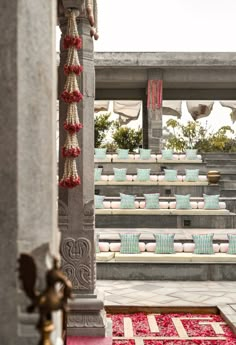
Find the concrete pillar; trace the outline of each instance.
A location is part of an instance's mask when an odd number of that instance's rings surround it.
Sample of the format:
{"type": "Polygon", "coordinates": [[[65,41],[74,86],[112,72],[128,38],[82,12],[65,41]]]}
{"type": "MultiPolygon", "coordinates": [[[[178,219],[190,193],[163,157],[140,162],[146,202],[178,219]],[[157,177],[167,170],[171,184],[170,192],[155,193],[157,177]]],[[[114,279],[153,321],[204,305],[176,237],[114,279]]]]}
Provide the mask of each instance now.
{"type": "MultiPolygon", "coordinates": [[[[61,232],[61,252],[63,263],[63,268],[65,272],[72,281],[74,298],[70,305],[70,309],[67,319],[67,334],[78,336],[105,336],[105,331],[103,301],[96,295],[96,264],[94,234],[94,108],[95,76],[93,50],[93,41],[90,36],[90,29],[88,21],[82,14],[79,18],[78,23],[78,30],[82,40],[82,48],[79,52],[80,63],[83,67],[83,72],[78,79],[81,91],[84,95],[83,99],[78,106],[79,118],[83,125],[83,129],[78,134],[79,144],[82,151],[77,161],[78,172],[81,179],[81,185],[73,189],[59,189],[59,225],[61,232]]],[[[60,134],[60,147],[64,145],[65,135],[63,125],[66,115],[66,105],[60,100],[59,110],[60,134]]],[[[66,58],[66,53],[61,45],[59,75],[59,95],[63,90],[65,81],[65,77],[63,73],[63,68],[66,58]]],[[[61,43],[66,31],[67,18],[61,17],[59,20],[62,33],[61,43]]],[[[64,159],[60,156],[59,164],[60,178],[63,174],[64,159]]]]}
{"type": "MultiPolygon", "coordinates": [[[[147,109],[148,125],[148,147],[154,152],[159,152],[161,148],[162,138],[162,108],[157,108],[153,109],[149,108],[147,109]]],[[[148,70],[148,80],[161,80],[163,79],[162,72],[161,70],[155,69],[152,69],[148,70]]]]}
{"type": "MultiPolygon", "coordinates": [[[[56,14],[56,1],[40,0],[11,1],[3,0],[1,4],[2,12],[0,24],[1,37],[0,70],[0,114],[1,118],[0,135],[0,159],[1,163],[0,176],[0,219],[1,223],[0,238],[0,251],[1,255],[0,266],[0,303],[1,307],[0,322],[1,345],[32,345],[36,343],[38,333],[35,329],[37,318],[36,314],[30,315],[26,313],[26,306],[30,303],[19,290],[17,267],[17,259],[21,252],[35,252],[40,261],[44,261],[46,251],[50,245],[54,254],[57,246],[55,239],[57,232],[56,202],[57,198],[56,175],[56,65],[55,42],[56,14]]],[[[43,274],[39,268],[38,273],[43,274]]]]}

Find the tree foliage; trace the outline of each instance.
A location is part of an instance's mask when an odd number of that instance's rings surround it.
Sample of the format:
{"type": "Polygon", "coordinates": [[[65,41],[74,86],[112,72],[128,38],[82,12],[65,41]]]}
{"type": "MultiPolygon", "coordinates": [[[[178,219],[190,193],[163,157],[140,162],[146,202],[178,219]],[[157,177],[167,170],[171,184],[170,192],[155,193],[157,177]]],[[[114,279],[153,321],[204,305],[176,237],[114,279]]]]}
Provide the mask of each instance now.
{"type": "Polygon", "coordinates": [[[115,122],[115,129],[113,133],[112,138],[119,148],[124,149],[128,149],[132,152],[142,144],[142,129],[135,130],[126,126],[122,126],[117,122],[115,122]]]}
{"type": "Polygon", "coordinates": [[[105,138],[106,138],[107,133],[113,124],[114,121],[109,120],[111,114],[109,113],[104,113],[106,114],[101,114],[96,116],[94,120],[94,124],[95,140],[95,146],[96,148],[101,147],[105,138]]]}
{"type": "Polygon", "coordinates": [[[189,148],[196,148],[200,152],[236,152],[236,140],[229,137],[234,134],[233,129],[229,126],[224,126],[215,132],[210,132],[199,123],[194,121],[190,121],[186,124],[182,124],[178,121],[173,119],[167,120],[167,127],[172,131],[169,135],[166,142],[166,147],[174,150],[178,152],[182,152],[189,148]]]}

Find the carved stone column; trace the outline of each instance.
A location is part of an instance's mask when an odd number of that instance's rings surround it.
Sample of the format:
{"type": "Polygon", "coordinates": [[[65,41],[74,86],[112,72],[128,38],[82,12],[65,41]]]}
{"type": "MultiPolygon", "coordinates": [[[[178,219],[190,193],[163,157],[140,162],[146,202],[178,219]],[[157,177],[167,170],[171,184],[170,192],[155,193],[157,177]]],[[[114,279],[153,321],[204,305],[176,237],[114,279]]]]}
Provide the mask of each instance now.
{"type": "MultiPolygon", "coordinates": [[[[103,302],[96,294],[95,288],[96,282],[96,264],[94,234],[94,108],[95,76],[93,50],[93,40],[90,36],[90,27],[88,21],[82,14],[78,20],[78,30],[82,40],[82,48],[79,52],[80,63],[83,67],[83,72],[78,79],[81,92],[83,93],[83,99],[78,106],[79,117],[83,127],[78,135],[79,143],[82,152],[77,161],[77,167],[79,175],[81,179],[81,185],[73,189],[59,189],[59,225],[61,232],[61,252],[64,271],[72,281],[74,298],[70,305],[70,309],[67,320],[67,335],[90,336],[105,336],[105,331],[103,302]]],[[[66,114],[66,107],[61,100],[59,109],[60,135],[60,147],[64,146],[65,132],[63,128],[63,124],[66,114]]],[[[59,95],[63,90],[65,79],[63,72],[63,68],[66,57],[66,53],[61,45],[59,73],[59,95]]],[[[62,43],[66,27],[66,17],[60,18],[60,26],[62,33],[62,43]]],[[[60,155],[59,166],[60,178],[62,175],[64,160],[60,155]]]]}
{"type": "MultiPolygon", "coordinates": [[[[147,111],[148,119],[148,147],[154,152],[159,152],[161,148],[162,136],[162,107],[158,107],[154,107],[156,108],[148,107],[147,111]]],[[[157,69],[153,70],[151,68],[148,72],[148,80],[151,81],[156,81],[161,80],[163,79],[162,75],[162,71],[157,69]]],[[[152,103],[152,100],[150,100],[150,103],[152,103]]],[[[152,97],[152,93],[150,96],[152,97]]]]}

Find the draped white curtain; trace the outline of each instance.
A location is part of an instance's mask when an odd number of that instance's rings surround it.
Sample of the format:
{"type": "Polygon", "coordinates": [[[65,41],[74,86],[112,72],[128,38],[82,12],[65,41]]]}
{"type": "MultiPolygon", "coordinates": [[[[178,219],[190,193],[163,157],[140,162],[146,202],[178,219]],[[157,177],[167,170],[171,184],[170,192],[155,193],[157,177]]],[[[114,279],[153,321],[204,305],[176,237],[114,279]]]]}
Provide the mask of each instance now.
{"type": "Polygon", "coordinates": [[[233,111],[230,114],[232,122],[235,123],[236,119],[236,101],[221,101],[220,103],[223,107],[227,107],[231,109],[233,111]]]}
{"type": "Polygon", "coordinates": [[[188,101],[186,102],[187,108],[192,117],[195,121],[201,118],[203,118],[209,116],[212,110],[214,103],[214,101],[188,101]]]}
{"type": "Polygon", "coordinates": [[[169,101],[163,101],[162,106],[162,111],[163,115],[167,115],[178,116],[176,117],[181,118],[182,114],[182,101],[171,101],[167,100],[169,101]]]}
{"type": "Polygon", "coordinates": [[[94,104],[94,110],[95,114],[97,112],[104,111],[108,111],[109,105],[109,101],[102,101],[98,100],[100,101],[95,101],[94,104]]]}
{"type": "Polygon", "coordinates": [[[142,102],[140,101],[113,101],[113,112],[119,114],[119,121],[121,125],[126,124],[133,120],[139,119],[138,118],[140,114],[141,106],[142,102]]]}

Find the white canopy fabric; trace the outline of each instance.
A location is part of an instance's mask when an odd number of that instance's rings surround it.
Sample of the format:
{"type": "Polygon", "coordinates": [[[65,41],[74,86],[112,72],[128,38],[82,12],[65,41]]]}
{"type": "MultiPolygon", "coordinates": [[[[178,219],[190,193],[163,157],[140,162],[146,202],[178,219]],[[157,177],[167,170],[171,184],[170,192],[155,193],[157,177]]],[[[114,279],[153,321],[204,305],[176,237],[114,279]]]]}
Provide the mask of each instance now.
{"type": "Polygon", "coordinates": [[[211,113],[214,103],[214,101],[187,101],[186,104],[187,104],[187,108],[192,117],[195,121],[201,118],[209,116],[210,112],[211,113]]]}
{"type": "Polygon", "coordinates": [[[236,101],[220,101],[220,103],[223,107],[227,107],[231,109],[233,111],[230,114],[232,122],[235,123],[236,119],[236,101]]]}
{"type": "Polygon", "coordinates": [[[94,104],[94,112],[97,112],[95,113],[102,111],[108,111],[109,105],[109,101],[102,101],[98,100],[100,101],[95,101],[94,104]]]}
{"type": "Polygon", "coordinates": [[[133,120],[139,119],[138,118],[140,113],[142,101],[113,101],[113,109],[114,113],[120,114],[119,119],[120,124],[126,124],[133,120]]]}
{"type": "Polygon", "coordinates": [[[171,101],[167,100],[169,101],[163,101],[162,104],[162,111],[163,115],[169,115],[178,116],[176,117],[181,118],[182,114],[182,101],[171,101]]]}

